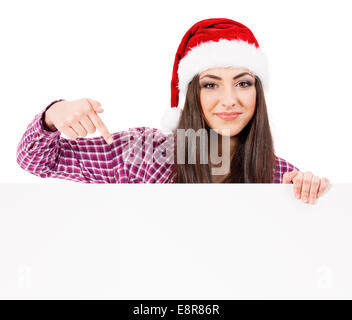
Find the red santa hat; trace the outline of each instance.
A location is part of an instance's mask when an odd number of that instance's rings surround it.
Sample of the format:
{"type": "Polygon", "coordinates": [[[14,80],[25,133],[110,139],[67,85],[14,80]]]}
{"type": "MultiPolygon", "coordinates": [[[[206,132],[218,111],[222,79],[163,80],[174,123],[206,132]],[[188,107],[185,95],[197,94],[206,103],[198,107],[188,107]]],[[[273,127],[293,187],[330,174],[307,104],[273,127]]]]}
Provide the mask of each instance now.
{"type": "Polygon", "coordinates": [[[177,128],[182,111],[182,109],[179,105],[179,91],[186,95],[189,82],[192,80],[195,75],[211,68],[231,66],[238,68],[246,68],[259,77],[263,85],[263,89],[267,91],[269,74],[268,71],[268,63],[266,57],[261,50],[257,41],[250,29],[242,24],[233,20],[224,18],[213,18],[200,21],[193,25],[184,35],[176,53],[173,69],[171,85],[171,108],[166,111],[161,120],[161,126],[163,130],[169,131],[173,131],[177,128]]]}

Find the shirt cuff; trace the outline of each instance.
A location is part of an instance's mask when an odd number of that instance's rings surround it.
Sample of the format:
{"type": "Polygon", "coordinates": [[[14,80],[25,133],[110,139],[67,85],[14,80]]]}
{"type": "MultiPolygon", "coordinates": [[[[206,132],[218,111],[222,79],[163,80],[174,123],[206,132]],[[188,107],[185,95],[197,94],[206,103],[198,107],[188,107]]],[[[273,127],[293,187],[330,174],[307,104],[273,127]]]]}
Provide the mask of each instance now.
{"type": "Polygon", "coordinates": [[[49,131],[45,129],[43,125],[44,117],[46,110],[51,107],[54,103],[61,101],[64,101],[64,99],[60,99],[52,102],[47,106],[38,114],[37,114],[34,125],[34,128],[37,133],[39,133],[39,135],[44,136],[50,138],[55,138],[61,135],[61,133],[59,130],[53,131],[49,131]]]}

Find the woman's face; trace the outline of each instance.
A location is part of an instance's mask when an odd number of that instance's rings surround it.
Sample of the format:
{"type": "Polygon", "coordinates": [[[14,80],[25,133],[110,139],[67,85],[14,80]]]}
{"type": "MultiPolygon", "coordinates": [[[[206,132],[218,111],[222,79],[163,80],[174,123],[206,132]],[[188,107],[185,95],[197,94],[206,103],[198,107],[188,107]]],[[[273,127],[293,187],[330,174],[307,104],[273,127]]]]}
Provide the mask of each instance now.
{"type": "Polygon", "coordinates": [[[219,134],[233,136],[237,135],[248,123],[251,119],[255,111],[256,101],[256,96],[255,79],[254,74],[247,69],[228,67],[210,68],[199,74],[200,92],[200,100],[203,113],[205,120],[209,127],[219,134]],[[237,117],[233,117],[217,115],[219,113],[234,113],[240,113],[237,117]],[[223,132],[222,129],[230,129],[223,132]]]}

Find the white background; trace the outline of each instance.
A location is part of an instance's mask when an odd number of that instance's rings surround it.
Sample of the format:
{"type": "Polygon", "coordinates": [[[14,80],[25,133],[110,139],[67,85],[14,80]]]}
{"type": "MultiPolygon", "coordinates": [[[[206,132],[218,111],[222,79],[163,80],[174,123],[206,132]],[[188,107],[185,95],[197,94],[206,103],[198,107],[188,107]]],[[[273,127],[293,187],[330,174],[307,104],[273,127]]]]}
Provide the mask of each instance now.
{"type": "Polygon", "coordinates": [[[351,205],[348,196],[351,192],[351,117],[350,76],[352,69],[350,36],[352,25],[348,1],[208,1],[36,1],[0,1],[1,57],[0,61],[1,131],[0,183],[18,183],[1,185],[0,248],[4,263],[0,264],[0,297],[61,297],[162,298],[351,297],[350,219],[351,205]],[[302,170],[328,177],[335,188],[323,195],[313,207],[293,198],[292,185],[206,185],[201,186],[155,185],[83,185],[72,183],[71,188],[43,187],[44,182],[69,183],[59,179],[42,179],[22,170],[16,163],[16,148],[29,122],[51,101],[61,98],[72,100],[88,97],[100,101],[105,111],[101,116],[111,132],[142,126],[158,127],[161,116],[170,105],[170,85],[175,53],[185,32],[198,20],[223,17],[239,21],[251,29],[269,60],[270,72],[270,90],[265,94],[277,154],[302,170]],[[40,182],[35,187],[21,182],[40,182]]]}
{"type": "MultiPolygon", "coordinates": [[[[61,98],[72,100],[88,97],[100,101],[105,111],[101,116],[111,132],[139,126],[159,127],[160,119],[166,108],[170,108],[170,85],[175,53],[184,34],[193,24],[202,19],[224,17],[239,21],[251,29],[269,60],[270,70],[270,88],[266,95],[268,109],[277,155],[285,159],[303,171],[311,171],[316,175],[328,177],[332,183],[352,181],[351,164],[351,80],[352,62],[350,1],[227,1],[220,0],[184,1],[74,1],[70,0],[50,1],[1,1],[0,10],[1,49],[0,54],[1,135],[0,182],[50,182],[25,172],[16,164],[16,147],[30,120],[53,100],[61,98]]],[[[97,132],[86,137],[101,135],[97,132]]]]}

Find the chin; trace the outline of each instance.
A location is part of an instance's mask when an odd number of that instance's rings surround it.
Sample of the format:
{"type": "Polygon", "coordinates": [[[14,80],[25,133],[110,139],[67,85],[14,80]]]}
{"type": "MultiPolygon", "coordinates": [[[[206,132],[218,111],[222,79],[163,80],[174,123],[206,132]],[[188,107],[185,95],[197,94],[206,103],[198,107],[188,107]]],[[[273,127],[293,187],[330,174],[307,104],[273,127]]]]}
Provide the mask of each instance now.
{"type": "Polygon", "coordinates": [[[219,134],[225,136],[231,136],[229,137],[237,135],[240,131],[238,128],[232,128],[224,127],[226,128],[222,128],[212,129],[215,131],[219,134]]]}

